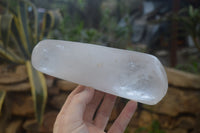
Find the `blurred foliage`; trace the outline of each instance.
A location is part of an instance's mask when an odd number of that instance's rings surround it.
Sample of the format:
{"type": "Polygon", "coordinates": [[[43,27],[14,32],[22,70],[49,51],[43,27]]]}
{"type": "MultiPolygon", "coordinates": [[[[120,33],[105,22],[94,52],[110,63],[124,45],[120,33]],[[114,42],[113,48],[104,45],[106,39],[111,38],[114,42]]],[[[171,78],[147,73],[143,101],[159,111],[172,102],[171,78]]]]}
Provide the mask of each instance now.
{"type": "Polygon", "coordinates": [[[200,50],[200,8],[194,8],[194,7],[190,5],[188,8],[183,8],[181,11],[180,9],[179,16],[178,15],[176,19],[178,19],[181,25],[182,24],[184,26],[180,27],[184,30],[185,30],[186,34],[192,37],[192,39],[196,47],[200,50]]]}
{"type": "Polygon", "coordinates": [[[136,129],[135,133],[165,133],[160,127],[160,123],[157,121],[155,120],[151,122],[153,123],[149,126],[151,127],[141,127],[137,129],[136,129]]]}
{"type": "Polygon", "coordinates": [[[180,70],[192,73],[196,74],[200,74],[200,61],[198,61],[199,59],[194,58],[190,57],[190,59],[186,59],[189,61],[187,62],[186,62],[183,64],[177,64],[175,68],[180,70]]]}
{"type": "MultiPolygon", "coordinates": [[[[25,64],[28,72],[29,79],[31,86],[31,90],[35,109],[35,113],[38,123],[42,124],[43,115],[46,103],[47,97],[47,88],[44,75],[38,71],[36,71],[30,63],[31,53],[33,49],[37,42],[44,38],[48,38],[49,34],[49,31],[53,29],[57,24],[58,26],[61,16],[57,10],[53,11],[48,11],[44,12],[42,20],[38,20],[38,13],[37,9],[34,4],[27,0],[15,0],[17,1],[9,0],[3,0],[5,1],[0,1],[0,5],[4,12],[0,16],[0,58],[16,64],[25,64]]],[[[0,94],[0,103],[1,103],[0,107],[2,106],[4,97],[5,97],[5,92],[1,91],[0,94]]]]}
{"type": "Polygon", "coordinates": [[[73,41],[77,41],[89,43],[93,43],[112,47],[121,48],[125,49],[127,45],[131,42],[131,38],[132,28],[130,23],[131,21],[128,11],[121,10],[126,8],[128,4],[124,5],[121,5],[120,8],[119,12],[123,12],[120,14],[123,14],[119,19],[117,15],[113,15],[113,13],[118,9],[114,8],[112,10],[108,7],[103,7],[102,5],[102,1],[99,1],[95,0],[92,4],[90,1],[92,0],[84,0],[86,1],[80,0],[66,0],[66,4],[65,6],[61,6],[61,10],[63,14],[63,22],[62,22],[57,30],[51,33],[55,38],[65,40],[73,41]]]}

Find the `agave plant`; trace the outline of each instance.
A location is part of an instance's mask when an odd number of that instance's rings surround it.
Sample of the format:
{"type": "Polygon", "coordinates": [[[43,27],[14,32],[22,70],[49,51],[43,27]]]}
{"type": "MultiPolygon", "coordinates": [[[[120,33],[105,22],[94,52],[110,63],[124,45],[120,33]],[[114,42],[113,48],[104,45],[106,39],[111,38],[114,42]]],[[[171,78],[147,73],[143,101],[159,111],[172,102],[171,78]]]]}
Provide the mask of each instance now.
{"type": "MultiPolygon", "coordinates": [[[[35,115],[38,123],[42,124],[43,115],[47,98],[47,87],[44,75],[33,68],[30,62],[31,54],[33,48],[38,42],[44,38],[48,38],[50,31],[58,24],[61,19],[61,15],[60,15],[59,11],[55,10],[51,11],[51,10],[47,11],[43,14],[43,18],[40,22],[38,19],[38,14],[37,9],[34,4],[27,0],[4,0],[0,2],[0,9],[3,9],[3,14],[0,15],[0,57],[11,62],[18,64],[25,64],[28,72],[29,80],[31,87],[31,91],[34,103],[35,111],[35,115]]],[[[5,98],[6,92],[0,89],[0,110],[4,99],[5,98]]]]}

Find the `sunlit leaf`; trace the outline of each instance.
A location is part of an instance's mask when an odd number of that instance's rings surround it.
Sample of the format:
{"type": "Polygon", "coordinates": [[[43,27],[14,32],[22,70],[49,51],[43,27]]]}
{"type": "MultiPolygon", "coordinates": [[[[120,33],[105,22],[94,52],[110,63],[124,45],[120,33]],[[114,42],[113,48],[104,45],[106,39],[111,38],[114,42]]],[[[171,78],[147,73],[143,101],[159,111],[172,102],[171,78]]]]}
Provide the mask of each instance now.
{"type": "Polygon", "coordinates": [[[31,89],[32,95],[34,101],[35,113],[38,123],[42,124],[41,123],[43,119],[43,115],[45,108],[47,97],[47,88],[45,78],[43,74],[33,68],[29,60],[28,62],[27,60],[26,65],[29,77],[29,81],[31,85],[31,89]]]}
{"type": "Polygon", "coordinates": [[[0,114],[1,112],[3,103],[6,95],[6,91],[0,90],[0,114]]]}
{"type": "Polygon", "coordinates": [[[44,38],[48,38],[49,32],[54,28],[59,25],[59,24],[62,19],[60,12],[57,10],[53,10],[49,11],[44,14],[42,26],[41,30],[40,39],[41,40],[44,38]]]}
{"type": "Polygon", "coordinates": [[[20,15],[24,31],[25,35],[25,37],[27,44],[28,49],[31,54],[31,49],[30,42],[29,33],[30,29],[28,24],[28,20],[27,7],[26,3],[22,1],[23,2],[19,2],[20,11],[20,15]]]}
{"type": "Polygon", "coordinates": [[[32,3],[28,0],[26,0],[27,5],[30,7],[31,7],[33,15],[32,14],[33,19],[30,19],[29,17],[29,23],[32,22],[31,24],[33,25],[31,25],[33,29],[31,32],[31,34],[30,38],[32,38],[32,45],[31,43],[32,47],[33,48],[36,43],[37,43],[39,38],[38,33],[38,27],[39,29],[38,24],[38,16],[37,9],[33,3],[32,3]]]}
{"type": "Polygon", "coordinates": [[[16,17],[14,17],[14,22],[12,24],[12,33],[11,34],[12,38],[16,41],[14,43],[21,49],[19,50],[23,53],[21,53],[25,59],[28,59],[28,56],[26,48],[23,44],[23,41],[21,39],[21,35],[19,30],[20,28],[18,21],[18,18],[16,17]]]}

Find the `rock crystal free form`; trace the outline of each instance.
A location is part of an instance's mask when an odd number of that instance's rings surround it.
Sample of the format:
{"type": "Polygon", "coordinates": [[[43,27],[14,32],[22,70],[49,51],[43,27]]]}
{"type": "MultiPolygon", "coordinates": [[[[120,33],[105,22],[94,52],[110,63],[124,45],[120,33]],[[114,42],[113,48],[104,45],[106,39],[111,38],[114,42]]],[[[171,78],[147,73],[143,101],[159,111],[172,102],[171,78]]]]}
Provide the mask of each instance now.
{"type": "Polygon", "coordinates": [[[157,58],[151,55],[143,53],[101,46],[91,44],[56,40],[45,40],[38,43],[34,49],[32,55],[32,63],[35,68],[40,71],[49,75],[54,76],[58,78],[66,80],[79,84],[91,87],[98,90],[125,98],[143,103],[152,105],[157,103],[163,98],[167,91],[168,85],[167,77],[164,68],[160,62],[157,58]]]}

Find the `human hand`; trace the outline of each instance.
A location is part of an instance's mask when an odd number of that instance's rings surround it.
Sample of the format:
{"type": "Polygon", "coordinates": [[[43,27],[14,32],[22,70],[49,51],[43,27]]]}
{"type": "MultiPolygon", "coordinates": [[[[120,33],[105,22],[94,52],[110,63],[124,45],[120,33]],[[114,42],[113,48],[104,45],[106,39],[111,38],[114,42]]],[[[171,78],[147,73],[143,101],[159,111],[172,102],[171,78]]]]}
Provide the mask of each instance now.
{"type": "MultiPolygon", "coordinates": [[[[78,86],[68,97],[60,112],[57,117],[55,122],[54,127],[53,133],[104,133],[105,128],[107,124],[115,102],[116,98],[116,96],[97,91],[94,90],[94,89],[82,86],[78,86]],[[99,106],[100,103],[100,108],[99,106]]],[[[129,101],[124,108],[121,113],[108,131],[108,133],[123,133],[137,107],[137,103],[133,101],[129,101]]]]}

